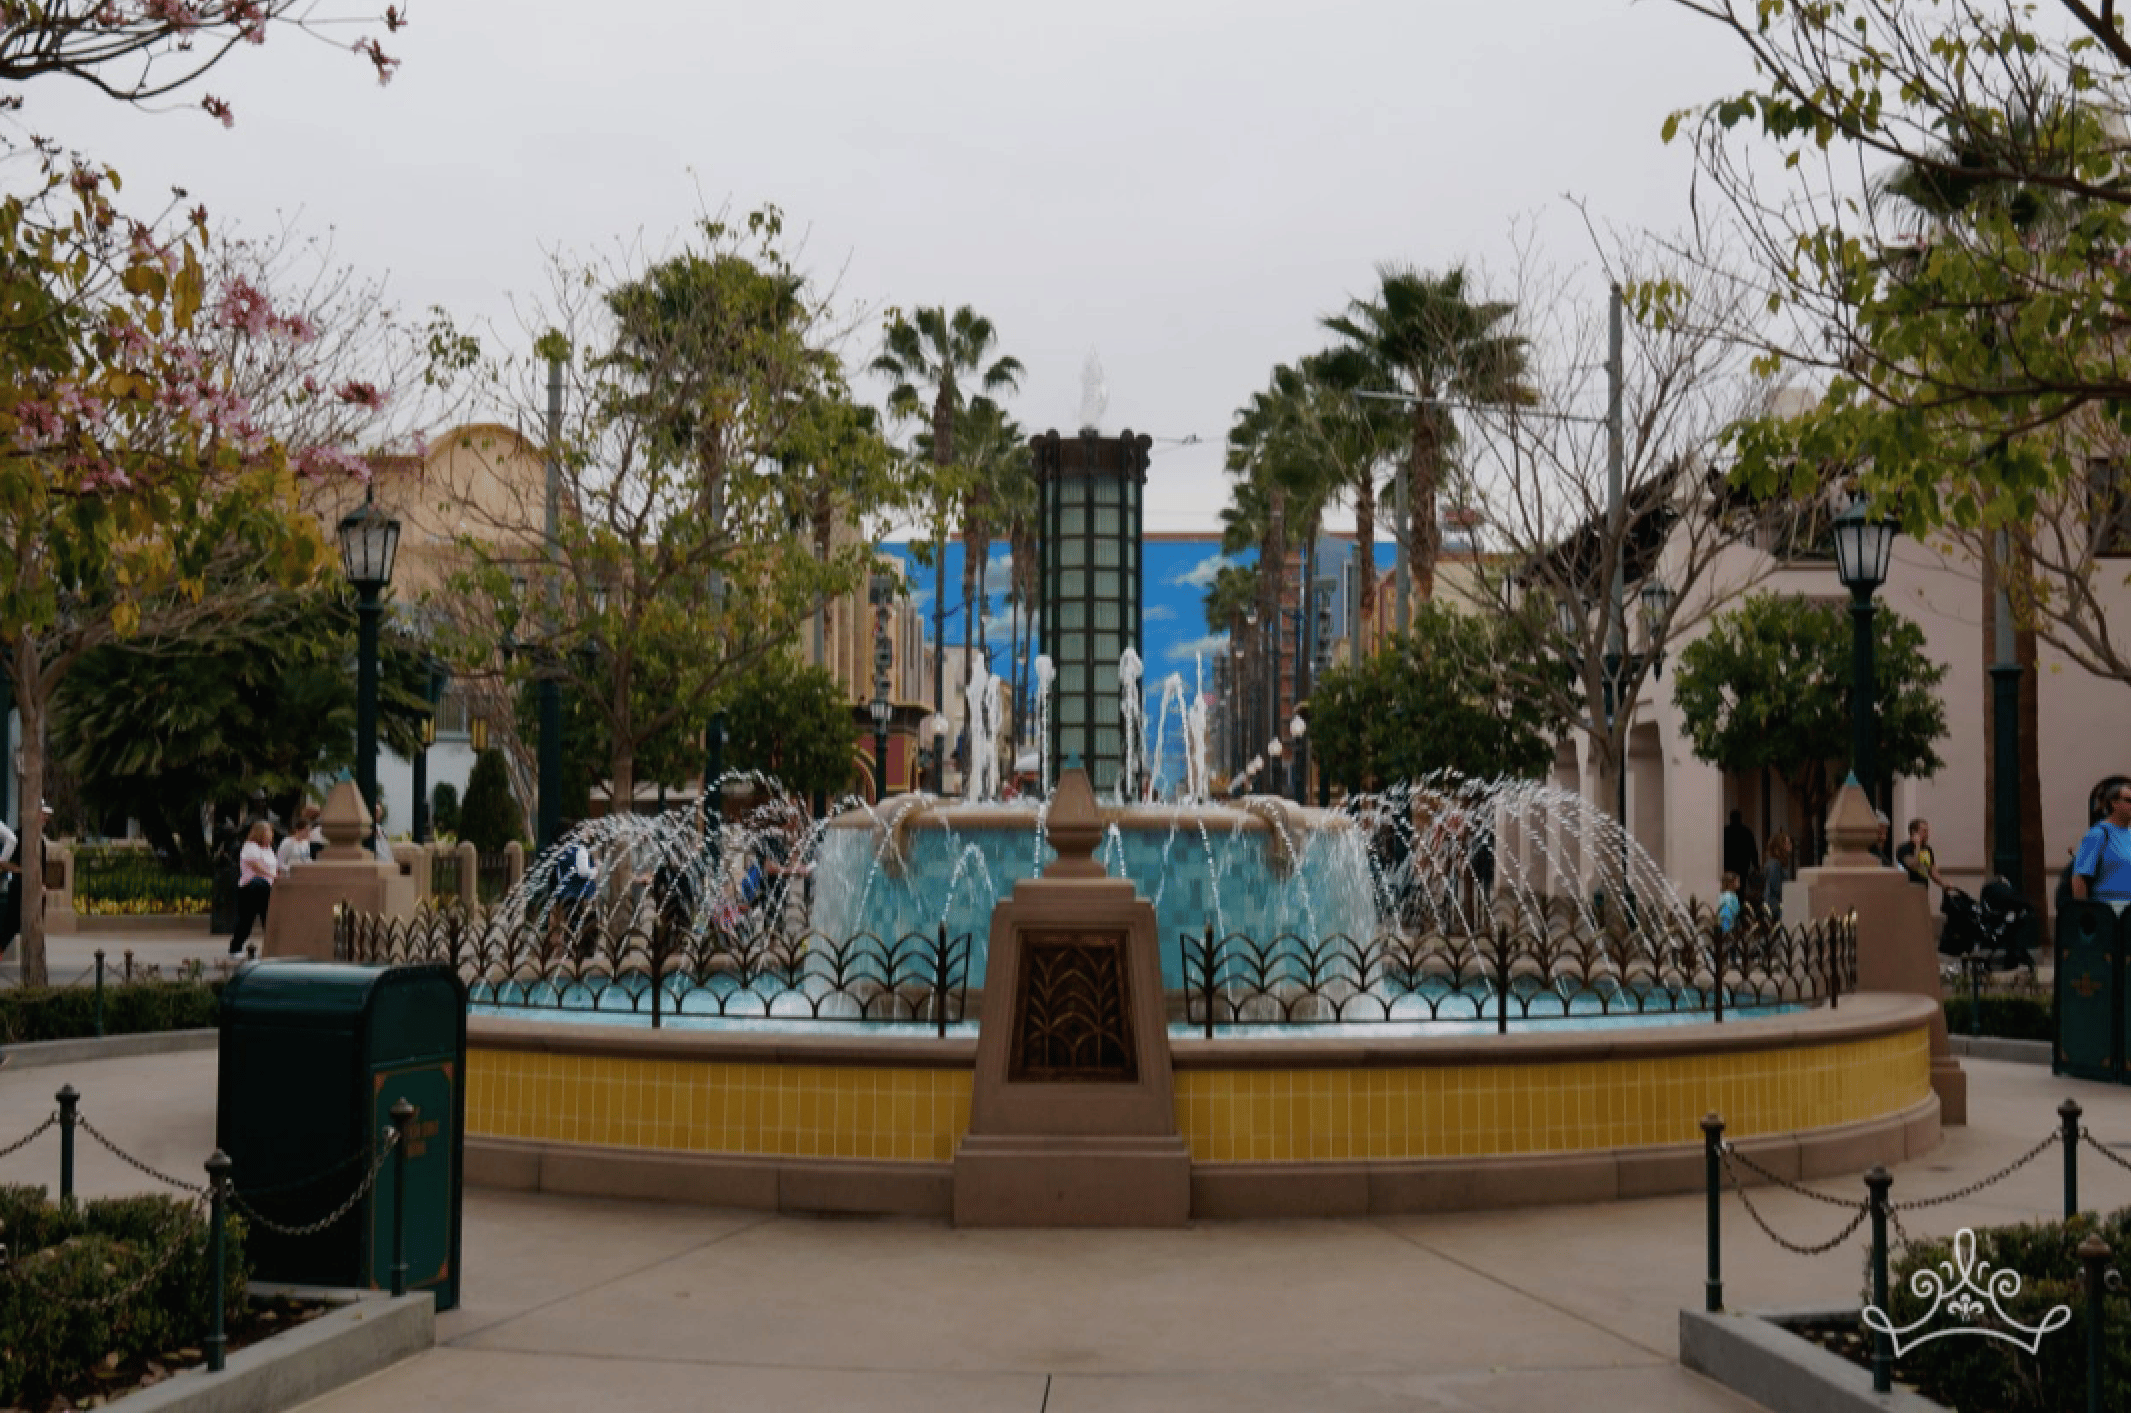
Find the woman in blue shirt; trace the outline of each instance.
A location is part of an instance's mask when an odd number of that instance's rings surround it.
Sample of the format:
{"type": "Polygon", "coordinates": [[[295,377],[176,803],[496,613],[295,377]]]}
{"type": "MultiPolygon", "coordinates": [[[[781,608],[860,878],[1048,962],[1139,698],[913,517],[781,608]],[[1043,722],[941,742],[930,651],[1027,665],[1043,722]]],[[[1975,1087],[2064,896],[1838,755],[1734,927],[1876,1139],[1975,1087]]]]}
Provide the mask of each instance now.
{"type": "Polygon", "coordinates": [[[2092,827],[2082,839],[2074,859],[2071,886],[2074,899],[2093,899],[2114,904],[2131,903],[2131,785],[2119,785],[2112,790],[2106,801],[2108,815],[2092,827]]]}

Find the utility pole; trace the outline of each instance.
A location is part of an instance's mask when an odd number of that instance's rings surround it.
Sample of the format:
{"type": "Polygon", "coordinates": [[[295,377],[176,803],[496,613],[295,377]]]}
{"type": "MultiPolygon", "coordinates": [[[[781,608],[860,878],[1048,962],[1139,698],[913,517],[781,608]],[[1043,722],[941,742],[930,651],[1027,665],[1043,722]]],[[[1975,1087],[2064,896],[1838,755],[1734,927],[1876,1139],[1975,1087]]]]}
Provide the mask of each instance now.
{"type": "MultiPolygon", "coordinates": [[[[562,727],[559,664],[550,641],[538,666],[537,694],[539,733],[537,764],[536,842],[539,850],[546,851],[559,838],[562,727]]],[[[559,559],[560,442],[562,433],[563,370],[560,359],[549,359],[547,414],[547,453],[545,467],[545,541],[550,573],[547,590],[548,632],[551,637],[555,629],[559,587],[554,578],[559,559]]]]}
{"type": "Polygon", "coordinates": [[[1625,739],[1617,724],[1626,711],[1627,643],[1625,585],[1623,385],[1623,299],[1619,284],[1609,284],[1607,377],[1608,537],[1612,547],[1607,636],[1607,676],[1608,730],[1615,758],[1616,788],[1616,815],[1625,841],[1628,835],[1625,739]]]}

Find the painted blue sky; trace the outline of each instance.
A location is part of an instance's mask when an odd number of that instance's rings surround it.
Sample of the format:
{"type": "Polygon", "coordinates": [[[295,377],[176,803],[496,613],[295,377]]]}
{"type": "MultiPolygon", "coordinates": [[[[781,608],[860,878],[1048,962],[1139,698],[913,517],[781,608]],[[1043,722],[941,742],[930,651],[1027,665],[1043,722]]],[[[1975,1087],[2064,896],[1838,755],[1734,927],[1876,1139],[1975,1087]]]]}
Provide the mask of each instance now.
{"type": "MultiPolygon", "coordinates": [[[[1224,562],[1255,563],[1255,550],[1224,557],[1217,536],[1149,536],[1144,542],[1143,655],[1150,720],[1166,678],[1179,673],[1188,694],[1196,686],[1213,690],[1213,654],[1227,645],[1226,635],[1208,629],[1204,611],[1204,594],[1224,562]]],[[[1006,675],[1013,638],[1007,603],[1010,557],[1006,541],[992,544],[985,580],[988,602],[981,612],[992,673],[1006,675]]],[[[962,545],[954,541],[946,549],[947,617],[943,639],[952,646],[966,641],[961,604],[962,545]]],[[[933,609],[934,569],[919,564],[908,543],[895,541],[882,547],[906,559],[913,601],[922,608],[930,635],[933,609]]],[[[1183,774],[1181,737],[1172,727],[1159,771],[1172,780],[1183,774]]],[[[1389,565],[1392,545],[1386,540],[1379,543],[1378,564],[1389,565]]]]}

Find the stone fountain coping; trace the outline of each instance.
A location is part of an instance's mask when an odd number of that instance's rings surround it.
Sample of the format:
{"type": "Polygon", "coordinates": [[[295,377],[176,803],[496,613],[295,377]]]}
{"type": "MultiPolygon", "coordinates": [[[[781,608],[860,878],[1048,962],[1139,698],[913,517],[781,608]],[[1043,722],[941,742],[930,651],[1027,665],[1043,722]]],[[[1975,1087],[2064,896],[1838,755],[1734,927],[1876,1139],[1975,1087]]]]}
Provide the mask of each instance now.
{"type": "MultiPolygon", "coordinates": [[[[1105,827],[1148,831],[1195,828],[1210,815],[1217,816],[1221,830],[1263,831],[1270,827],[1269,815],[1279,814],[1290,829],[1299,825],[1314,830],[1356,828],[1356,820],[1342,812],[1300,805],[1277,796],[1249,796],[1236,800],[1188,804],[1097,805],[1097,816],[1105,827]]],[[[966,829],[996,827],[1005,824],[1032,828],[1038,807],[1034,801],[976,804],[948,801],[898,810],[892,805],[846,811],[827,822],[830,829],[966,829]]]]}
{"type": "MultiPolygon", "coordinates": [[[[1180,1070],[1351,1068],[1426,1068],[1483,1065],[1555,1064],[1791,1049],[1877,1038],[1926,1026],[1939,1009],[1927,998],[1897,993],[1858,993],[1842,997],[1839,1005],[1785,1015],[1706,1023],[1549,1030],[1437,1036],[1371,1036],[1367,1024],[1319,1027],[1326,1036],[1299,1025],[1290,1040],[1170,1037],[1173,1066],[1180,1070]]],[[[974,1066],[977,1044],[975,1036],[883,1038],[793,1033],[757,1034],[477,1017],[469,1018],[468,1047],[605,1057],[769,1065],[866,1066],[914,1069],[960,1069],[974,1066]]]]}

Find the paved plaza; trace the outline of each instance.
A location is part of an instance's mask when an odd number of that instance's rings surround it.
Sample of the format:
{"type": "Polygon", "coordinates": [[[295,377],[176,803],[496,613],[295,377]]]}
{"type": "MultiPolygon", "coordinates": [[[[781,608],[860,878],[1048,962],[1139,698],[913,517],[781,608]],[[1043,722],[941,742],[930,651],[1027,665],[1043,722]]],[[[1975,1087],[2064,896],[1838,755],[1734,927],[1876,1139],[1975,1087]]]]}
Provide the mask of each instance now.
{"type": "MultiPolygon", "coordinates": [[[[440,1318],[438,1349],[310,1405],[320,1413],[393,1413],[415,1404],[463,1410],[898,1408],[937,1410],[1513,1410],[1573,1406],[1577,1413],[1750,1409],[1753,1405],[1677,1366],[1677,1310],[1701,1301],[1703,1206],[1699,1196],[1529,1210],[1319,1222],[1203,1223],[1172,1232],[974,1231],[910,1220],[807,1217],[471,1190],[467,1200],[462,1307],[440,1318]]],[[[61,1082],[82,1092],[82,1113],[150,1164],[192,1178],[212,1145],[216,1054],[195,1053],[0,1070],[0,1147],[45,1117],[61,1082]]],[[[2060,1100],[2076,1097],[2097,1137],[2131,1147],[2131,1089],[2053,1077],[2041,1066],[1970,1060],[1972,1121],[1931,1154],[1896,1170],[1897,1202],[1954,1190],[2007,1164],[2051,1131],[2060,1100]]],[[[1855,1302],[1864,1258],[1861,1238],[1833,1256],[1799,1259],[1774,1246],[1727,1198],[1724,1263],[1734,1308],[1855,1302]]],[[[1999,1185],[1908,1222],[1916,1233],[2051,1215],[2062,1198],[2055,1150],[1999,1185]]],[[[1761,1191],[1755,1199],[1786,1236],[1818,1242],[1840,1227],[1845,1214],[1787,1193],[1761,1191]]],[[[84,1139],[79,1180],[91,1194],[142,1191],[141,1175],[84,1139]]],[[[2131,1205],[2131,1174],[2087,1152],[2082,1168],[2088,1205],[2131,1205]]],[[[51,1137],[0,1163],[0,1181],[54,1182],[58,1147],[51,1137]]],[[[1849,1177],[1815,1186],[1850,1197],[1863,1186],[1849,1177]]]]}

